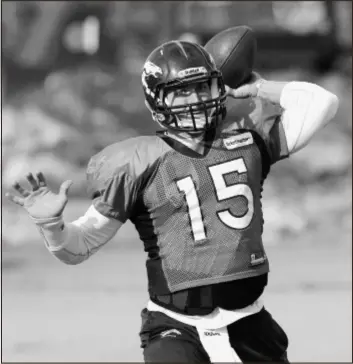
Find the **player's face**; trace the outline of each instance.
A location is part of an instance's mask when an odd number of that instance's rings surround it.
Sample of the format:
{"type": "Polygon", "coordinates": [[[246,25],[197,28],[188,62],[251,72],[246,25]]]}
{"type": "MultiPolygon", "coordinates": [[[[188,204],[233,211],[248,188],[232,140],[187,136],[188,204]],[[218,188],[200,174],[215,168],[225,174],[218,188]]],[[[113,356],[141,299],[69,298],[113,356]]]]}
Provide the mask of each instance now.
{"type": "MultiPolygon", "coordinates": [[[[212,99],[211,90],[208,82],[200,82],[193,84],[187,85],[169,92],[166,96],[166,103],[171,106],[179,106],[202,102],[212,99]]],[[[193,128],[193,121],[189,111],[188,107],[185,107],[185,113],[178,114],[178,118],[182,126],[187,128],[188,127],[193,128]]],[[[196,109],[193,113],[195,120],[196,126],[201,129],[206,123],[205,117],[205,113],[203,110],[197,111],[196,109]]]]}

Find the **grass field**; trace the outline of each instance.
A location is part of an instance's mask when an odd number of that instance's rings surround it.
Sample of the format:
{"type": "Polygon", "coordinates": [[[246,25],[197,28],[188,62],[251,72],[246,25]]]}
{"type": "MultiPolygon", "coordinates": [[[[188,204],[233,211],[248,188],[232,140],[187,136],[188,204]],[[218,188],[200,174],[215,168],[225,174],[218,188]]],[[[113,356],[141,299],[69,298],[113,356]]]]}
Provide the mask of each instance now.
{"type": "MultiPolygon", "coordinates": [[[[68,266],[51,257],[40,240],[17,247],[5,246],[3,252],[2,301],[3,308],[2,325],[2,361],[7,362],[13,361],[40,362],[66,361],[97,362],[141,361],[142,357],[138,335],[140,323],[140,312],[147,300],[144,255],[142,245],[131,226],[127,225],[119,233],[116,239],[83,264],[75,266],[68,266]]],[[[290,340],[289,357],[291,361],[321,361],[352,362],[352,291],[351,248],[349,242],[334,241],[328,242],[324,240],[314,243],[305,237],[299,241],[291,241],[268,247],[267,251],[271,265],[270,283],[264,298],[267,308],[286,331],[290,340]]]]}

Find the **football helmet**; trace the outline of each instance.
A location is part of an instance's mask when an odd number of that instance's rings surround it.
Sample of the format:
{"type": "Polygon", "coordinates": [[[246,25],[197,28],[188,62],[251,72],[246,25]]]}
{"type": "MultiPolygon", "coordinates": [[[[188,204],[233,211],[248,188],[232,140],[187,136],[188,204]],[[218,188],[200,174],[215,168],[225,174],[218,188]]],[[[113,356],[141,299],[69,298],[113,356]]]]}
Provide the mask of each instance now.
{"type": "Polygon", "coordinates": [[[163,44],[155,49],[148,57],[144,65],[142,73],[142,84],[145,96],[146,105],[151,112],[154,120],[164,127],[177,131],[186,131],[190,133],[199,133],[217,125],[219,121],[224,119],[226,112],[225,102],[226,100],[226,91],[221,72],[217,67],[211,55],[201,46],[195,43],[183,41],[171,41],[163,44]],[[199,83],[207,82],[209,86],[211,97],[207,100],[175,106],[169,105],[166,101],[166,96],[168,92],[199,83]],[[189,115],[193,126],[185,126],[177,115],[185,115],[189,115]],[[205,116],[205,121],[200,127],[195,121],[194,112],[198,115],[203,112],[205,116]]]}

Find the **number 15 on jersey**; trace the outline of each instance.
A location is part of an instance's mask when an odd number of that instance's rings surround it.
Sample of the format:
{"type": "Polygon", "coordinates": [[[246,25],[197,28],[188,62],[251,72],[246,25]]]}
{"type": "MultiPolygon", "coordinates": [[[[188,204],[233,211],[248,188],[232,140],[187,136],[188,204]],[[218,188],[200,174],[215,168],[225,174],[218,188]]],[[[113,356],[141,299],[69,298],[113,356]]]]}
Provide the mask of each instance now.
{"type": "MultiPolygon", "coordinates": [[[[234,229],[244,229],[249,226],[254,214],[254,201],[253,194],[249,186],[243,183],[239,183],[231,185],[227,185],[224,176],[229,173],[236,172],[240,174],[248,172],[243,158],[239,158],[224,163],[211,166],[208,167],[214,186],[218,203],[235,197],[242,196],[246,198],[248,207],[247,211],[244,215],[239,217],[232,214],[229,209],[217,210],[216,213],[219,219],[228,227],[234,229]]],[[[206,239],[206,236],[199,199],[194,182],[190,176],[177,180],[177,185],[180,192],[184,191],[192,230],[195,242],[206,239]]]]}

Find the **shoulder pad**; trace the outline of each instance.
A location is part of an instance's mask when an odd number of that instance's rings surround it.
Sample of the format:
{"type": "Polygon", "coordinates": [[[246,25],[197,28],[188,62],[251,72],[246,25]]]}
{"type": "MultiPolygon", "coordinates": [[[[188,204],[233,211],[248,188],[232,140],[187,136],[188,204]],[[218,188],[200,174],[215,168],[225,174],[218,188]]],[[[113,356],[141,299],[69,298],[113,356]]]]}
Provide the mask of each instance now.
{"type": "Polygon", "coordinates": [[[224,127],[227,131],[242,128],[256,131],[264,139],[266,139],[276,120],[282,113],[282,108],[278,105],[276,105],[262,99],[256,98],[238,99],[238,100],[229,98],[227,101],[227,117],[225,121],[224,127]]]}
{"type": "Polygon", "coordinates": [[[165,149],[165,144],[156,136],[140,136],[131,138],[109,145],[90,159],[86,171],[88,192],[91,197],[94,197],[96,193],[104,189],[110,180],[115,176],[120,175],[133,180],[137,179],[140,175],[160,157],[164,154],[165,149]]]}

